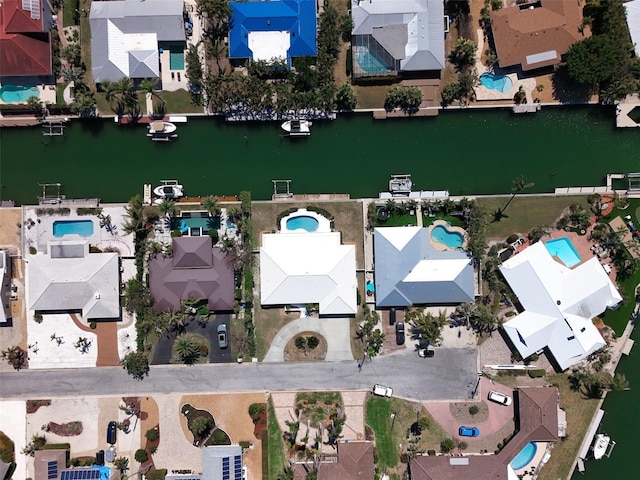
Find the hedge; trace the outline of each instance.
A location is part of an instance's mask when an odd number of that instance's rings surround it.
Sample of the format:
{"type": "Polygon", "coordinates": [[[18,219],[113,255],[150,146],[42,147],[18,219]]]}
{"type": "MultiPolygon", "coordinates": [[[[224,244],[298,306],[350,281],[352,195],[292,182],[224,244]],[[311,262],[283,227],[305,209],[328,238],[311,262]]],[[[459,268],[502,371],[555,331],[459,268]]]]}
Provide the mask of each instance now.
{"type": "Polygon", "coordinates": [[[47,443],[40,448],[40,450],[70,450],[70,444],[68,443],[47,443]]]}
{"type": "Polygon", "coordinates": [[[542,369],[531,369],[533,370],[528,370],[528,375],[532,378],[540,378],[545,376],[546,372],[546,370],[542,369]]]}
{"type": "Polygon", "coordinates": [[[148,480],[164,480],[164,479],[167,474],[167,469],[159,469],[155,470],[151,470],[149,471],[145,474],[145,478],[148,480]]]}

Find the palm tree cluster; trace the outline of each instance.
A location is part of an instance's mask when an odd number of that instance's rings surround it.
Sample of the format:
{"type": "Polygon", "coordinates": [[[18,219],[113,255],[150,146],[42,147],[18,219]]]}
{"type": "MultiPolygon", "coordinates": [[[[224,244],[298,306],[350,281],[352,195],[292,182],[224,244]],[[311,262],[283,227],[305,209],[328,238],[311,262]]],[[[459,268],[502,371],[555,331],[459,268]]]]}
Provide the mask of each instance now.
{"type": "Polygon", "coordinates": [[[356,337],[362,341],[364,345],[365,355],[371,359],[378,355],[381,351],[385,336],[379,328],[375,328],[380,321],[379,314],[374,310],[370,310],[368,306],[363,306],[364,322],[357,328],[356,337]]]}
{"type": "Polygon", "coordinates": [[[114,113],[119,117],[129,115],[133,121],[139,120],[142,114],[138,99],[137,92],[134,88],[134,81],[124,76],[123,78],[115,82],[106,81],[101,83],[101,87],[105,94],[106,99],[114,113]]]}
{"type": "Polygon", "coordinates": [[[421,345],[439,345],[442,339],[442,327],[446,324],[447,320],[445,312],[440,311],[438,315],[434,315],[429,312],[425,312],[425,307],[421,307],[406,314],[405,317],[406,322],[412,327],[413,334],[419,337],[421,345]]]}
{"type": "Polygon", "coordinates": [[[612,259],[617,271],[617,278],[622,280],[633,276],[640,266],[640,262],[630,254],[629,250],[637,249],[636,251],[640,250],[636,241],[632,240],[626,243],[622,240],[627,232],[627,226],[621,227],[619,231],[613,231],[610,226],[604,223],[596,223],[591,232],[591,238],[597,241],[603,249],[607,251],[610,258],[612,259]]]}
{"type": "Polygon", "coordinates": [[[465,326],[471,329],[478,334],[487,333],[490,335],[501,326],[501,320],[497,319],[486,306],[473,303],[464,303],[457,306],[451,317],[457,326],[465,326]]]}

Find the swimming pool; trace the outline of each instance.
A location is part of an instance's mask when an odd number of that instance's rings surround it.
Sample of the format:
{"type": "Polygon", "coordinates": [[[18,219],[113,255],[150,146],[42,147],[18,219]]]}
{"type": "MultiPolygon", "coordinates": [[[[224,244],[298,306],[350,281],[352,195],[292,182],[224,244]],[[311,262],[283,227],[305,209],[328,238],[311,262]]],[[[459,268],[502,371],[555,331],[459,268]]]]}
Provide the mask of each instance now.
{"type": "Polygon", "coordinates": [[[485,88],[498,91],[502,93],[508,92],[512,89],[513,85],[512,80],[508,76],[500,75],[495,75],[488,72],[484,72],[479,78],[480,82],[485,88]]]}
{"type": "Polygon", "coordinates": [[[287,230],[292,231],[300,229],[304,230],[308,232],[313,232],[317,230],[319,225],[318,220],[310,216],[295,216],[297,217],[289,218],[286,222],[286,226],[287,230]]]}
{"type": "Polygon", "coordinates": [[[93,235],[94,231],[93,222],[90,220],[66,220],[62,221],[53,221],[53,233],[54,237],[62,237],[66,235],[75,234],[85,237],[93,235]]]}
{"type": "Polygon", "coordinates": [[[33,86],[21,86],[6,84],[0,88],[0,99],[6,103],[26,103],[29,98],[34,96],[39,98],[39,92],[37,87],[33,86]]]}
{"type": "Polygon", "coordinates": [[[527,466],[531,461],[534,457],[537,451],[537,446],[535,442],[531,442],[526,445],[510,463],[511,467],[515,470],[519,470],[527,466]]]}
{"type": "Polygon", "coordinates": [[[450,248],[454,249],[462,247],[464,240],[464,236],[458,232],[454,232],[450,231],[443,226],[439,225],[432,228],[430,235],[432,240],[443,244],[450,248]]]}
{"type": "Polygon", "coordinates": [[[214,229],[216,230],[220,228],[220,216],[212,217],[209,216],[208,212],[183,212],[180,222],[180,230],[184,234],[190,231],[194,232],[198,231],[189,229],[199,229],[203,235],[207,235],[209,230],[214,229]]]}
{"type": "Polygon", "coordinates": [[[558,239],[552,240],[545,243],[545,246],[550,255],[558,257],[565,266],[572,267],[580,263],[581,259],[570,239],[566,237],[563,237],[558,239]]]}

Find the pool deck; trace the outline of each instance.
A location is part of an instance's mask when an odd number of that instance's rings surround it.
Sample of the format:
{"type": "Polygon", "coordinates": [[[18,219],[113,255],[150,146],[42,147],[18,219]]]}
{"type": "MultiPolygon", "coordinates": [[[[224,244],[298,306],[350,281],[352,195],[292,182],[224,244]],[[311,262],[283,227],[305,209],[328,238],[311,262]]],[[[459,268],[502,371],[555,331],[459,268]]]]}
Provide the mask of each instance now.
{"type": "Polygon", "coordinates": [[[440,226],[444,228],[449,232],[454,232],[458,233],[462,235],[464,240],[460,248],[466,249],[468,241],[466,232],[462,227],[452,226],[447,222],[443,220],[435,220],[428,228],[428,238],[431,245],[436,251],[457,251],[457,248],[452,248],[443,243],[434,240],[431,236],[431,232],[433,228],[440,226]]]}

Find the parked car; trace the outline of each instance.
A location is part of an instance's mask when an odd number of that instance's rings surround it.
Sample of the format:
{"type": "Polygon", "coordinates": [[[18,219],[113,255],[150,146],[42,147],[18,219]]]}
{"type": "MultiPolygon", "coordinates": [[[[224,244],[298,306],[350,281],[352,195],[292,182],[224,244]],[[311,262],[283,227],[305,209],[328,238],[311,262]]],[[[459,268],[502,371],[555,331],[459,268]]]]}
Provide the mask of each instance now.
{"type": "Polygon", "coordinates": [[[392,388],[391,387],[387,387],[379,384],[375,384],[377,385],[374,385],[372,391],[374,395],[386,397],[391,397],[393,392],[392,388]]]}
{"type": "Polygon", "coordinates": [[[220,324],[217,328],[218,344],[221,349],[227,348],[228,344],[227,337],[227,328],[226,324],[220,324]]]}
{"type": "Polygon", "coordinates": [[[403,322],[399,322],[395,324],[396,340],[397,345],[403,345],[405,342],[405,325],[403,322]]]}
{"type": "Polygon", "coordinates": [[[488,395],[489,400],[502,405],[507,406],[511,405],[512,401],[512,398],[506,395],[496,391],[490,391],[488,395]]]}
{"type": "Polygon", "coordinates": [[[419,357],[423,358],[427,358],[434,357],[435,353],[435,350],[430,349],[426,348],[422,348],[418,350],[418,353],[419,357]]]}
{"type": "Polygon", "coordinates": [[[113,445],[116,443],[117,435],[117,423],[114,421],[110,421],[108,424],[107,430],[107,434],[106,438],[108,444],[113,445]]]}
{"type": "Polygon", "coordinates": [[[461,426],[459,429],[459,434],[460,436],[473,437],[478,437],[480,433],[479,429],[477,427],[473,427],[461,426]]]}

